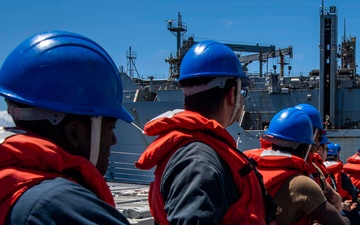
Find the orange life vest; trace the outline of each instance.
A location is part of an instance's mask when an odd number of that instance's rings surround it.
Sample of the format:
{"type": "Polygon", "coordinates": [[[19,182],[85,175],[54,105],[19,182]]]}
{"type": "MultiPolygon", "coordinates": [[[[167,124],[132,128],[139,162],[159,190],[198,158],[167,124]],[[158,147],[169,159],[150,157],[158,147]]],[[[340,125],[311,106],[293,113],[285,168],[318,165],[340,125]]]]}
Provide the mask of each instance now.
{"type": "Polygon", "coordinates": [[[78,183],[91,191],[104,201],[114,206],[114,200],[106,182],[103,177],[96,168],[89,161],[82,157],[72,155],[66,152],[58,146],[51,142],[37,135],[18,129],[13,129],[7,128],[1,135],[2,143],[0,143],[0,153],[1,151],[0,163],[0,224],[3,224],[9,211],[18,198],[27,190],[33,186],[45,180],[59,177],[63,177],[78,183]]]}
{"type": "Polygon", "coordinates": [[[265,149],[266,148],[270,148],[272,145],[272,143],[266,140],[261,137],[259,138],[260,146],[261,148],[265,149]]]}
{"type": "MultiPolygon", "coordinates": [[[[290,154],[285,152],[277,151],[270,149],[258,148],[260,149],[255,149],[244,151],[244,154],[253,159],[258,163],[257,167],[259,172],[263,175],[264,182],[267,190],[270,195],[274,197],[277,192],[282,185],[287,179],[296,174],[300,174],[304,175],[309,176],[310,172],[310,169],[306,162],[301,158],[290,154]]],[[[312,220],[312,216],[303,216],[299,221],[292,224],[297,225],[306,225],[311,224],[312,220]]]]}
{"type": "Polygon", "coordinates": [[[347,159],[347,163],[343,165],[343,170],[350,178],[353,184],[360,190],[360,155],[357,153],[347,159]]]}
{"type": "Polygon", "coordinates": [[[321,182],[319,173],[315,165],[313,164],[314,160],[314,154],[309,153],[307,158],[307,162],[306,160],[308,166],[310,170],[310,177],[323,189],[321,182]]]}
{"type": "MultiPolygon", "coordinates": [[[[338,187],[335,179],[327,168],[324,164],[324,162],[320,155],[316,153],[314,153],[312,158],[312,162],[318,167],[323,174],[326,179],[326,180],[332,187],[335,191],[338,191],[338,187]]],[[[325,188],[323,183],[322,183],[319,178],[320,186],[323,190],[325,188]]]]}
{"type": "Polygon", "coordinates": [[[314,153],[312,158],[312,162],[315,163],[316,167],[317,165],[319,169],[320,167],[321,172],[323,173],[325,177],[328,177],[329,173],[329,172],[324,164],[324,161],[319,154],[315,153],[314,153]]]}
{"type": "Polygon", "coordinates": [[[240,197],[228,210],[220,224],[234,224],[239,223],[247,225],[265,225],[265,210],[264,201],[259,180],[253,169],[251,170],[245,176],[241,177],[239,171],[245,167],[250,165],[246,156],[237,151],[234,139],[221,125],[214,120],[209,120],[197,113],[188,111],[185,111],[155,119],[149,122],[145,126],[145,131],[147,135],[159,135],[159,137],[148,147],[135,164],[137,168],[144,169],[150,169],[157,165],[155,172],[155,180],[150,184],[149,203],[152,215],[160,225],[169,224],[166,211],[164,209],[164,200],[160,190],[161,177],[168,161],[173,154],[181,147],[189,143],[197,141],[203,142],[213,148],[226,163],[229,167],[237,189],[239,191],[240,197]]]}
{"type": "MultiPolygon", "coordinates": [[[[337,161],[331,160],[329,161],[325,161],[324,164],[329,172],[332,174],[335,180],[336,185],[336,189],[337,191],[341,196],[343,200],[352,200],[352,196],[347,191],[342,188],[342,178],[343,168],[343,164],[341,161],[337,161]]],[[[327,177],[328,182],[331,184],[330,177],[327,177]]]]}

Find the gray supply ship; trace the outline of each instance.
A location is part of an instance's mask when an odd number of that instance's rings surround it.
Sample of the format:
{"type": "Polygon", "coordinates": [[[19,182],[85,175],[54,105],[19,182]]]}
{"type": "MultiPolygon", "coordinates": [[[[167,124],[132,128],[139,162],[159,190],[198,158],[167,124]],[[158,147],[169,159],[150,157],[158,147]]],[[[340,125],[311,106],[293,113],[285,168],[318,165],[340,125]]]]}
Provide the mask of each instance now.
{"type": "MultiPolygon", "coordinates": [[[[360,100],[360,77],[356,72],[356,37],[343,35],[338,45],[338,25],[337,6],[325,7],[323,3],[320,9],[320,38],[319,51],[320,57],[319,68],[313,70],[307,75],[289,76],[285,74],[285,67],[289,72],[292,68],[289,64],[293,54],[293,47],[278,49],[274,46],[242,45],[226,43],[239,57],[245,72],[249,63],[258,62],[260,70],[258,74],[247,73],[253,82],[248,92],[240,122],[229,127],[228,130],[237,142],[239,151],[259,147],[259,138],[269,124],[272,117],[283,108],[292,107],[301,103],[307,103],[316,107],[321,113],[329,140],[340,144],[342,149],[340,159],[344,162],[360,148],[360,104],[356,101],[360,100]],[[278,60],[279,72],[276,72],[277,66],[273,67],[273,73],[262,73],[262,64],[272,57],[278,60]]],[[[143,79],[139,77],[135,65],[136,53],[130,49],[127,53],[128,65],[126,70],[120,70],[124,86],[124,105],[134,118],[134,122],[139,128],[143,128],[144,124],[153,118],[166,111],[183,108],[183,94],[177,83],[181,61],[186,52],[197,41],[192,37],[184,38],[188,27],[183,21],[179,12],[177,21],[167,21],[167,29],[176,36],[177,44],[177,52],[164,60],[169,64],[169,78],[160,80],[150,77],[143,79]]],[[[135,126],[120,121],[116,129],[118,141],[112,148],[109,168],[106,177],[108,181],[141,184],[147,184],[153,180],[153,171],[142,171],[135,168],[134,163],[145,149],[156,137],[149,137],[145,135],[135,126]]]]}

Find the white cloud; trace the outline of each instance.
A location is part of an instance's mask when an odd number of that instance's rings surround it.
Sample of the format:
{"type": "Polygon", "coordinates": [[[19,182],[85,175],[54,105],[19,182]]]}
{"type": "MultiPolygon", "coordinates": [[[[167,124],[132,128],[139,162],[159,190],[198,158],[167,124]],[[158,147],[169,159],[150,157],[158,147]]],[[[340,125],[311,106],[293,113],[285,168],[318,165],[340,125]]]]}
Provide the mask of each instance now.
{"type": "Polygon", "coordinates": [[[233,20],[225,19],[220,19],[220,22],[224,24],[226,28],[232,27],[234,25],[234,21],[233,20]]]}

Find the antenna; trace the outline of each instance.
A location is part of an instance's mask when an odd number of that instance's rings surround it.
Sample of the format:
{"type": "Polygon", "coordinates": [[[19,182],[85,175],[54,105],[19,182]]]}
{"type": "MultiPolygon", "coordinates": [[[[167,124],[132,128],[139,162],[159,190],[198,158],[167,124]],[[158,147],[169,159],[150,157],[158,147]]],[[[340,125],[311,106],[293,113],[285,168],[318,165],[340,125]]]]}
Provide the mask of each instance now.
{"type": "Polygon", "coordinates": [[[181,46],[181,39],[182,35],[186,33],[187,29],[187,25],[186,24],[182,22],[182,18],[180,12],[178,12],[178,19],[177,23],[172,23],[176,20],[166,20],[164,21],[168,23],[167,29],[171,32],[177,37],[177,57],[179,54],[179,50],[181,46]]]}
{"type": "Polygon", "coordinates": [[[140,77],[135,64],[135,60],[137,57],[137,56],[136,52],[132,51],[130,46],[128,51],[126,53],[126,58],[128,59],[127,66],[127,71],[128,75],[132,78],[135,78],[134,75],[136,72],[137,78],[141,78],[140,77]]]}
{"type": "Polygon", "coordinates": [[[344,36],[343,40],[345,43],[346,39],[345,37],[346,33],[346,20],[344,17],[344,36]]]}

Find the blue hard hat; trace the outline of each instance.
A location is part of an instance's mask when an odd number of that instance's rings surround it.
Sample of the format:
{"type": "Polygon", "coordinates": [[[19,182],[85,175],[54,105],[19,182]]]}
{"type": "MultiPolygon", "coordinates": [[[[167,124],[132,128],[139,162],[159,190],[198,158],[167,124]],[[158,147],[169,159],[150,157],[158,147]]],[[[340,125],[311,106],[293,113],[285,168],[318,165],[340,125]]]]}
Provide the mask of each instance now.
{"type": "Polygon", "coordinates": [[[322,134],[319,139],[319,143],[322,144],[326,144],[328,142],[328,138],[327,138],[326,134],[322,134]]]}
{"type": "Polygon", "coordinates": [[[0,95],[8,99],[36,107],[60,112],[93,116],[105,116],[114,117],[129,122],[133,120],[132,116],[128,113],[122,105],[122,99],[123,95],[122,82],[117,69],[113,61],[106,51],[95,42],[84,36],[74,33],[62,31],[50,31],[37,34],[27,39],[11,52],[2,65],[0,72],[0,95]]]}
{"type": "Polygon", "coordinates": [[[275,114],[270,123],[268,129],[265,133],[265,135],[271,136],[278,139],[299,143],[308,144],[316,144],[313,140],[313,128],[310,119],[305,112],[296,108],[286,108],[275,114]]]}
{"type": "Polygon", "coordinates": [[[313,127],[318,129],[324,134],[326,134],[325,129],[324,131],[323,126],[320,112],[313,106],[309,104],[300,104],[295,106],[295,108],[302,110],[310,117],[312,124],[313,127]]]}
{"type": "Polygon", "coordinates": [[[227,46],[221,43],[214,41],[209,40],[207,41],[199,42],[192,46],[189,50],[185,55],[182,61],[180,69],[180,76],[178,79],[178,81],[191,78],[204,77],[227,77],[242,78],[242,88],[251,85],[251,80],[247,77],[243,71],[242,66],[238,58],[234,52],[227,46]]]}
{"type": "Polygon", "coordinates": [[[335,143],[335,146],[339,154],[341,151],[341,146],[337,143],[335,143]]]}
{"type": "Polygon", "coordinates": [[[327,155],[339,156],[338,155],[338,151],[336,145],[333,143],[329,143],[327,146],[327,152],[328,150],[327,155]]]}

